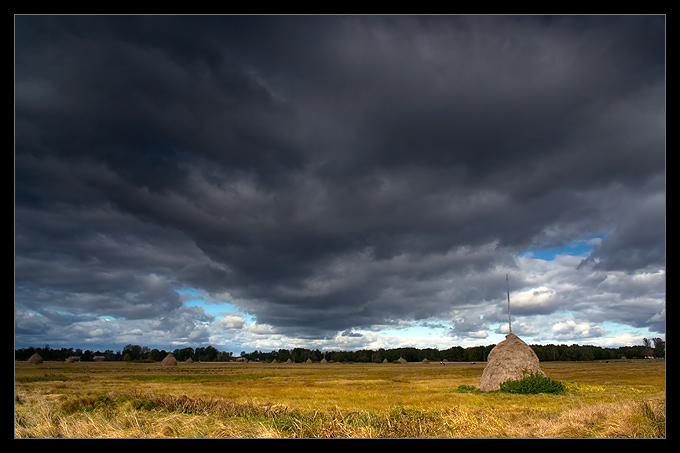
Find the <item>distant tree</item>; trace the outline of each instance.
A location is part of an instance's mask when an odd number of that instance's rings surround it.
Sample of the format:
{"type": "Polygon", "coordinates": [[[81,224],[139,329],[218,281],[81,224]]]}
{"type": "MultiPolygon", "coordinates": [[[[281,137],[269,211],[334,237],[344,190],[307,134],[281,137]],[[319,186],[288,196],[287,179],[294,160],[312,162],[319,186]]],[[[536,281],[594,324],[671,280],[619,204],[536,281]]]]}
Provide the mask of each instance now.
{"type": "Polygon", "coordinates": [[[127,344],[123,350],[123,354],[129,354],[129,355],[131,359],[129,360],[139,360],[141,357],[142,351],[142,347],[139,345],[137,345],[127,344]]]}
{"type": "Polygon", "coordinates": [[[664,358],[665,356],[665,342],[660,338],[653,338],[654,348],[654,357],[660,358],[664,358]]]}
{"type": "Polygon", "coordinates": [[[217,361],[223,362],[227,362],[232,360],[233,358],[233,352],[228,352],[222,351],[218,353],[217,357],[217,361]]]}
{"type": "MultiPolygon", "coordinates": [[[[185,361],[190,358],[193,360],[198,360],[195,356],[194,358],[195,353],[194,349],[190,347],[180,348],[173,350],[173,356],[179,361],[185,361]]],[[[158,359],[163,360],[167,354],[164,354],[158,359]]]]}

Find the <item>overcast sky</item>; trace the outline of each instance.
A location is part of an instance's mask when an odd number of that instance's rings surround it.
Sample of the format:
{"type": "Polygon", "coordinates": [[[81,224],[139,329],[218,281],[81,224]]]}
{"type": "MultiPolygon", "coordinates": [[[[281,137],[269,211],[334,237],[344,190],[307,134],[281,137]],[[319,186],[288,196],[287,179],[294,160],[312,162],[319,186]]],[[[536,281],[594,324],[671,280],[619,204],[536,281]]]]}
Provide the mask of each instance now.
{"type": "Polygon", "coordinates": [[[642,337],[665,337],[665,122],[665,16],[258,16],[15,16],[15,347],[39,346],[117,349],[129,343],[169,349],[212,345],[232,352],[302,347],[330,350],[410,346],[443,348],[497,343],[507,331],[506,273],[509,277],[513,331],[529,343],[572,343],[614,346],[641,343],[642,337]]]}

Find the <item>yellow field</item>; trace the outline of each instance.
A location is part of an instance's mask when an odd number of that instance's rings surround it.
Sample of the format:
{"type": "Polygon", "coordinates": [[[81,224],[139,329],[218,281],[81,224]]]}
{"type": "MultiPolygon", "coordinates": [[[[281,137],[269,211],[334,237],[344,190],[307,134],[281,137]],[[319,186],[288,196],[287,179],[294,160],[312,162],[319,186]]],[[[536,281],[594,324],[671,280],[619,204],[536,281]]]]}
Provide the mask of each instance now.
{"type": "Polygon", "coordinates": [[[547,375],[566,384],[569,392],[564,395],[514,395],[496,392],[484,393],[462,391],[461,385],[476,386],[484,367],[484,363],[376,364],[352,364],[180,363],[177,367],[119,362],[77,363],[46,362],[40,365],[15,362],[15,437],[436,437],[665,437],[665,362],[658,359],[600,362],[547,362],[540,364],[547,375]]]}

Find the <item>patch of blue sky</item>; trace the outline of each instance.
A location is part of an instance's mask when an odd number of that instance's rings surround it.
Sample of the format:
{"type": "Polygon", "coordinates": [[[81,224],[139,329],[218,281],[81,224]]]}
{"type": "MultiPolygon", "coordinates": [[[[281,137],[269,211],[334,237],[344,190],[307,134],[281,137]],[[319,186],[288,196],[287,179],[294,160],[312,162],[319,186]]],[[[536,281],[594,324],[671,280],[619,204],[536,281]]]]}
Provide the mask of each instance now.
{"type": "Polygon", "coordinates": [[[201,307],[205,313],[219,318],[226,313],[238,313],[243,316],[247,323],[251,323],[255,321],[253,316],[244,312],[237,306],[229,302],[223,300],[218,302],[206,300],[205,295],[199,290],[195,288],[175,288],[175,291],[179,294],[183,296],[185,306],[190,307],[201,307]]]}
{"type": "Polygon", "coordinates": [[[592,235],[582,239],[567,242],[564,246],[540,249],[534,249],[530,248],[521,253],[521,256],[527,256],[547,261],[553,260],[559,255],[581,256],[586,257],[603,238],[606,235],[600,234],[596,235],[592,235]]]}
{"type": "Polygon", "coordinates": [[[625,324],[615,323],[617,322],[604,321],[602,324],[605,330],[605,337],[622,335],[627,334],[633,336],[659,336],[659,333],[652,334],[647,327],[637,327],[625,324]]]}
{"type": "Polygon", "coordinates": [[[436,335],[441,335],[441,329],[439,328],[435,329],[431,327],[427,326],[419,325],[415,325],[406,327],[398,328],[390,328],[382,329],[378,332],[382,335],[392,336],[397,337],[424,337],[436,335]]]}

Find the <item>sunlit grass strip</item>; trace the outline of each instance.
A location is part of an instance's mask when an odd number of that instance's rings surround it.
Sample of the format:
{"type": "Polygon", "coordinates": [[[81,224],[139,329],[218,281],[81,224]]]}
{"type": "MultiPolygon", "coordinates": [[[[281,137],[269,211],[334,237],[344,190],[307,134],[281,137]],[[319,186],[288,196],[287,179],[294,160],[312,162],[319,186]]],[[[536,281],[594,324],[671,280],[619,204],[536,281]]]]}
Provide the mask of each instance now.
{"type": "MultiPolygon", "coordinates": [[[[532,406],[530,399],[519,411],[479,404],[435,410],[423,410],[406,407],[396,407],[386,411],[349,411],[333,408],[326,410],[302,410],[279,404],[236,403],[215,398],[198,398],[163,396],[138,392],[116,392],[106,395],[90,395],[86,397],[69,398],[57,404],[42,395],[34,395],[29,399],[20,395],[15,406],[15,437],[296,437],[305,438],[324,437],[418,438],[429,437],[665,437],[665,404],[664,400],[644,399],[622,403],[606,403],[583,405],[561,410],[532,406]]],[[[476,399],[483,402],[483,395],[470,395],[476,399]]]]}

